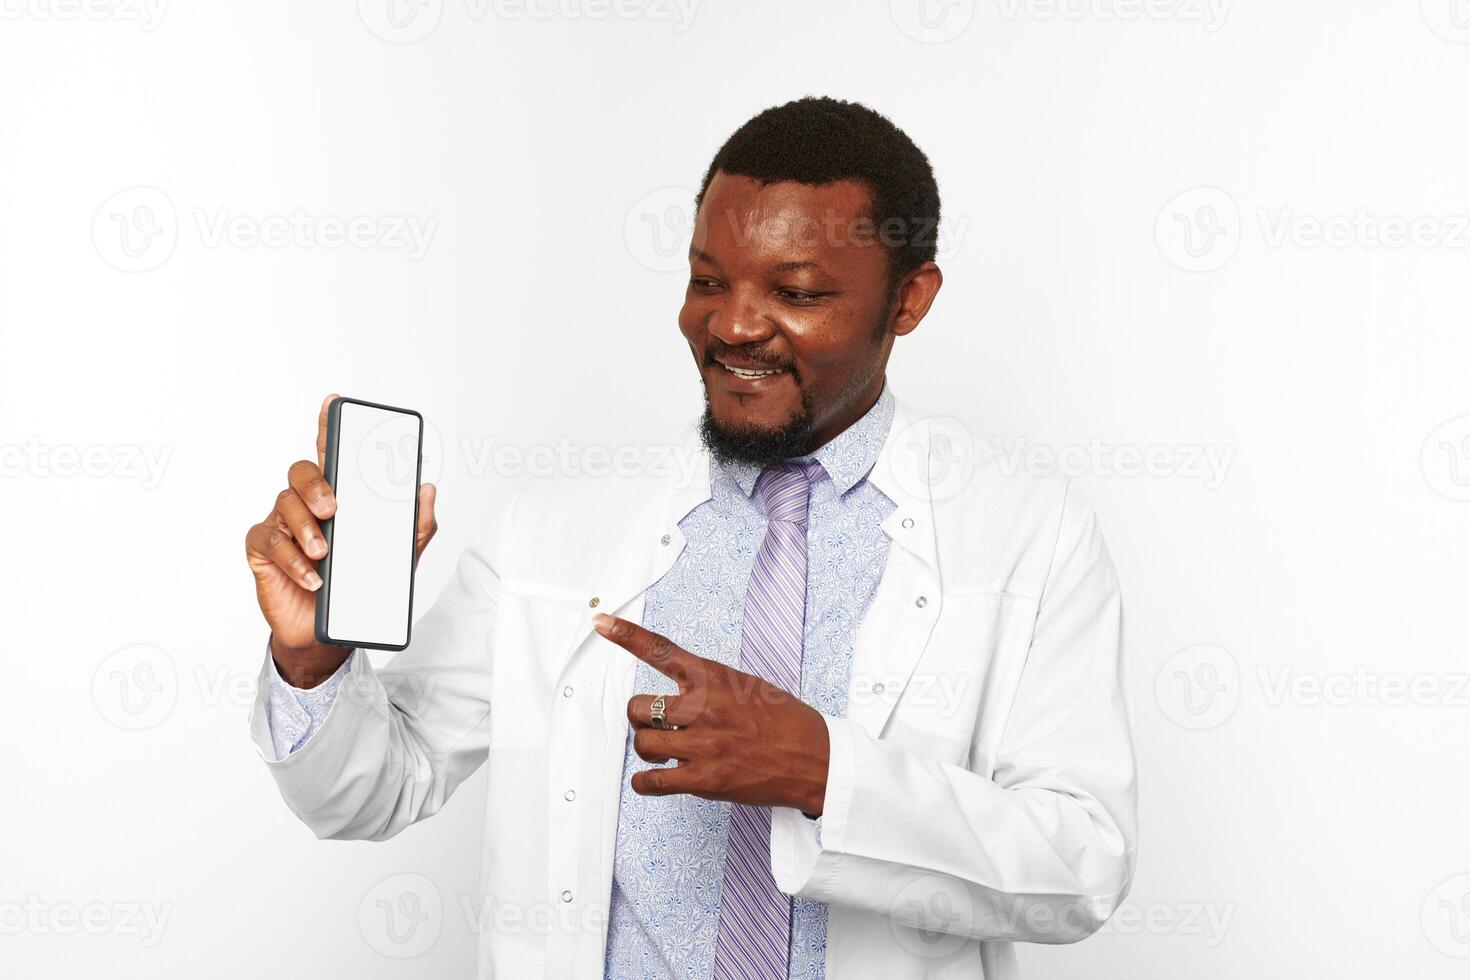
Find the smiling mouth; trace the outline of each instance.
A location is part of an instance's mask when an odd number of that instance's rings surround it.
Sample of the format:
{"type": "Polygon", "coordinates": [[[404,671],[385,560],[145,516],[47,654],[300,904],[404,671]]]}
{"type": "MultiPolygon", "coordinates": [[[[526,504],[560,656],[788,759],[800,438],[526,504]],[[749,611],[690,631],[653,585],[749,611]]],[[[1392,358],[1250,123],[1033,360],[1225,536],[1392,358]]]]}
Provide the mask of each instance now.
{"type": "Polygon", "coordinates": [[[729,364],[716,358],[716,362],[727,372],[740,379],[753,380],[785,373],[785,368],[760,368],[742,367],[729,364]]]}

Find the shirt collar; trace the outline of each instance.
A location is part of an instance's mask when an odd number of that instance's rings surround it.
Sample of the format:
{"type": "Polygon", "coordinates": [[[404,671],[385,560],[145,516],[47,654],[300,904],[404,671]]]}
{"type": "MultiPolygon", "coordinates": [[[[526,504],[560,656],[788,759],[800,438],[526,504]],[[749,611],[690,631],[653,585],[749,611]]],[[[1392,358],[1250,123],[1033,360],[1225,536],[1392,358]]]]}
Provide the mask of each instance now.
{"type": "MultiPolygon", "coordinates": [[[[814,452],[792,459],[803,460],[814,458],[821,463],[838,495],[844,494],[864,478],[872,468],[887,437],[894,415],[894,397],[886,380],[877,400],[862,417],[814,452]]],[[[716,462],[710,469],[716,480],[735,485],[747,497],[751,496],[762,467],[748,462],[716,462]]]]}

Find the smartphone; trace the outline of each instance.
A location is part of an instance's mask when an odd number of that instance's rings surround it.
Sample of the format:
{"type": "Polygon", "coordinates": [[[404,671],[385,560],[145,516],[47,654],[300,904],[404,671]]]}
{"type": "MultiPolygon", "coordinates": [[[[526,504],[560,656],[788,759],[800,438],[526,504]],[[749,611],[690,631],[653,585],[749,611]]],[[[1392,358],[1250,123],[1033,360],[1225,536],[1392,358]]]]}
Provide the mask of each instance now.
{"type": "Polygon", "coordinates": [[[315,635],[320,644],[401,651],[410,641],[424,420],[418,412],[340,396],[330,404],[323,474],[336,496],[337,511],[321,524],[329,552],[317,564],[323,584],[316,594],[315,635]]]}

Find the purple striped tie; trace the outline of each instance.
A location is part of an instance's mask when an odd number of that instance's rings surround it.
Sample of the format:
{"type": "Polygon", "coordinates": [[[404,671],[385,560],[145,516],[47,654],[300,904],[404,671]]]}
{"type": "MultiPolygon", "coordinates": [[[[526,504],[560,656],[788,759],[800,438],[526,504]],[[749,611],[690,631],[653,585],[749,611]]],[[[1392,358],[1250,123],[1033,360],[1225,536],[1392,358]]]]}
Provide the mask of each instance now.
{"type": "MultiPolygon", "coordinates": [[[[801,463],[783,463],[764,469],[755,483],[765,502],[768,524],[749,582],[742,626],[741,668],[792,694],[799,696],[807,581],[807,513],[811,484],[825,475],[820,463],[814,460],[801,463]]],[[[717,980],[786,980],[790,939],[791,898],[777,888],[770,870],[771,809],[733,803],[720,903],[714,975],[717,980]]]]}

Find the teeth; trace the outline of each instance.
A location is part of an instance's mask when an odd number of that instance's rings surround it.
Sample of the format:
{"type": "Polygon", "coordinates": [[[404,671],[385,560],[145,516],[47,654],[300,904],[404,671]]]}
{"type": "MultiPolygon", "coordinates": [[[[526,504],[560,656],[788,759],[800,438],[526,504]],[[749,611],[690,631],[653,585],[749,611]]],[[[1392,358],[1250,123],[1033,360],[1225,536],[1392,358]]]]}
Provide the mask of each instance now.
{"type": "Polygon", "coordinates": [[[728,370],[740,377],[747,378],[757,378],[779,373],[782,373],[778,370],[755,370],[733,367],[729,365],[722,365],[728,370]]]}

